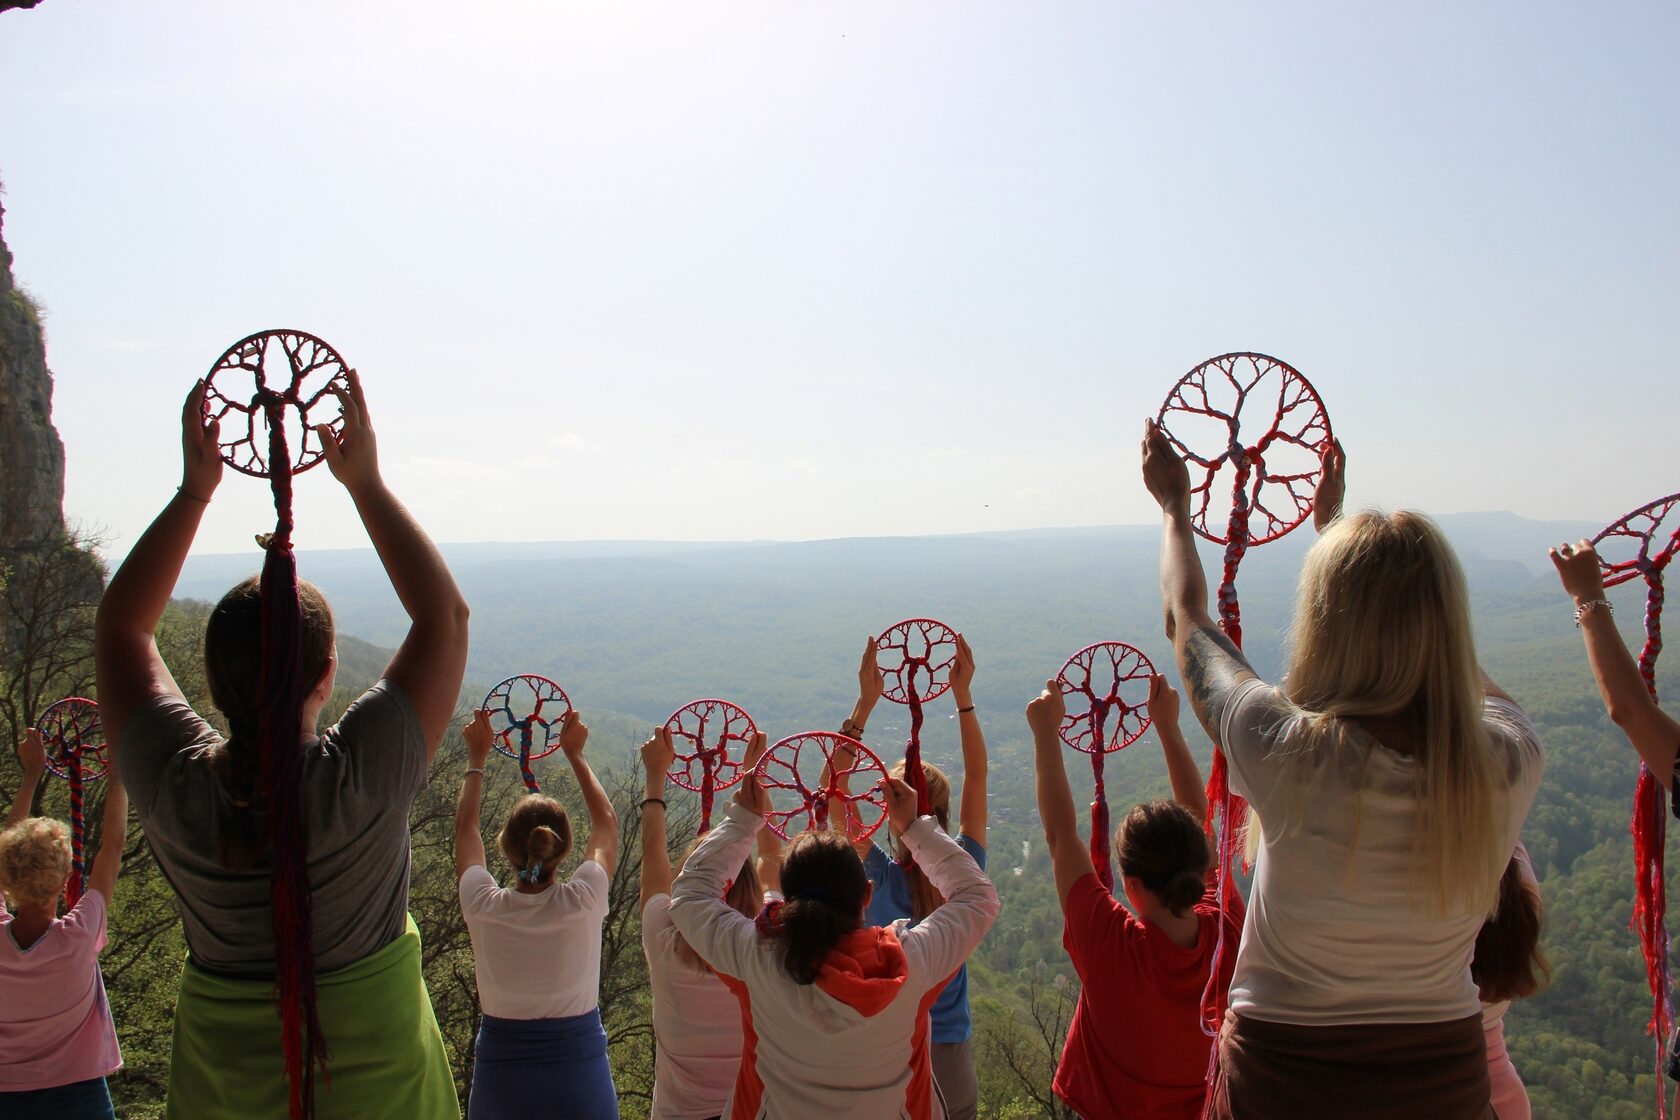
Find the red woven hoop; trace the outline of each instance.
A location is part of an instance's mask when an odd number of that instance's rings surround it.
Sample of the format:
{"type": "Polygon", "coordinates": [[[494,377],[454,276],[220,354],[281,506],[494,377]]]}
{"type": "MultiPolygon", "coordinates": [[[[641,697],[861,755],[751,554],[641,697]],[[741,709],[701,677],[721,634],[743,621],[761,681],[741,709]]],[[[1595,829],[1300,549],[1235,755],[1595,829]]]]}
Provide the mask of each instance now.
{"type": "Polygon", "coordinates": [[[943,623],[929,618],[913,618],[898,622],[884,630],[877,640],[877,661],[885,676],[883,697],[896,703],[910,704],[913,697],[921,702],[931,701],[944,694],[950,688],[950,671],[955,663],[957,651],[955,630],[943,623]],[[915,686],[917,673],[926,673],[926,687],[915,686]]]}
{"type": "Polygon", "coordinates": [[[219,446],[223,460],[237,471],[256,477],[269,478],[268,405],[279,404],[284,415],[293,474],[307,470],[323,460],[324,452],[314,425],[326,423],[336,435],[343,428],[343,417],[333,390],[348,390],[348,366],[328,343],[313,335],[296,330],[277,329],[258,332],[236,342],[221,355],[205,378],[204,418],[221,421],[219,446]]]}
{"type": "Polygon", "coordinates": [[[1192,521],[1198,535],[1218,545],[1231,542],[1233,522],[1218,526],[1226,511],[1218,501],[1228,495],[1236,496],[1246,513],[1242,520],[1246,545],[1266,544],[1295,528],[1309,516],[1323,453],[1333,441],[1328,415],[1317,392],[1307,379],[1286,362],[1263,354],[1236,351],[1209,360],[1188,371],[1171,389],[1156,419],[1168,439],[1192,470],[1192,521]]]}
{"type": "Polygon", "coordinates": [[[732,787],[742,778],[745,755],[758,731],[750,715],[742,708],[727,700],[712,698],[692,701],[674,711],[664,725],[672,738],[675,755],[667,777],[673,784],[701,794],[702,808],[699,833],[704,834],[710,827],[714,795],[732,787]]]}
{"type": "Polygon", "coordinates": [[[70,776],[72,754],[79,759],[84,781],[98,781],[108,770],[108,759],[97,702],[83,697],[70,697],[54,703],[43,711],[35,726],[41,735],[47,758],[47,767],[56,777],[67,780],[70,776]]]}
{"type": "Polygon", "coordinates": [[[493,735],[492,744],[498,752],[519,762],[523,781],[531,792],[538,792],[539,788],[529,763],[554,753],[560,746],[561,719],[573,708],[563,688],[552,680],[536,674],[520,674],[501,681],[488,692],[481,707],[487,712],[493,735]]]}
{"type": "Polygon", "coordinates": [[[1149,680],[1155,671],[1153,664],[1140,650],[1126,643],[1113,641],[1091,644],[1070,657],[1056,677],[1069,709],[1058,734],[1066,745],[1085,754],[1112,754],[1135,742],[1152,722],[1148,707],[1149,680]]]}
{"type": "Polygon", "coordinates": [[[830,802],[843,801],[848,837],[855,841],[869,838],[886,821],[886,801],[878,783],[887,773],[879,758],[858,741],[834,732],[811,731],[782,739],[770,747],[754,771],[758,781],[769,794],[772,805],[765,824],[783,841],[799,830],[790,827],[795,818],[804,818],[804,828],[830,828],[830,802]],[[836,773],[832,770],[833,752],[843,747],[855,752],[852,765],[836,773]],[[775,808],[775,790],[792,791],[796,802],[785,809],[775,808]],[[836,786],[841,778],[848,779],[851,792],[842,794],[836,786]],[[832,774],[826,786],[821,779],[824,769],[832,774]]]}

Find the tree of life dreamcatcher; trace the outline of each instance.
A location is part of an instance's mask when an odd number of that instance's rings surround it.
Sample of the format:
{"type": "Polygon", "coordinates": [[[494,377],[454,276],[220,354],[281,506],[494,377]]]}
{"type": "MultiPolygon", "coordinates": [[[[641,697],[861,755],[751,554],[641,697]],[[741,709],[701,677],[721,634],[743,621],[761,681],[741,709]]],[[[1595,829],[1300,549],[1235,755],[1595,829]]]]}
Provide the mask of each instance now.
{"type": "Polygon", "coordinates": [[[886,819],[886,799],[879,782],[887,773],[880,759],[861,743],[837,732],[811,731],[782,739],[769,748],[758,764],[754,775],[772,802],[765,823],[776,835],[786,841],[797,831],[796,818],[804,828],[830,829],[832,813],[838,812],[842,818],[831,826],[843,828],[853,842],[870,838],[886,819]],[[840,751],[851,751],[851,763],[837,769],[833,758],[840,751]],[[776,790],[793,794],[782,799],[779,807],[776,790]]]}
{"type": "MultiPolygon", "coordinates": [[[[1631,926],[1638,936],[1654,1006],[1647,1028],[1656,1039],[1659,1117],[1665,1108],[1662,1073],[1673,1012],[1670,997],[1669,942],[1665,920],[1665,797],[1663,787],[1648,767],[1640,763],[1631,828],[1635,846],[1636,892],[1631,926]]],[[[1638,669],[1653,699],[1657,696],[1655,669],[1662,647],[1661,616],[1665,601],[1664,572],[1680,550],[1680,492],[1651,502],[1617,520],[1594,538],[1606,589],[1641,578],[1647,588],[1643,624],[1645,637],[1638,659],[1638,669]]]]}
{"type": "Polygon", "coordinates": [[[757,732],[756,724],[744,709],[726,700],[712,698],[692,701],[675,710],[664,725],[670,733],[675,753],[667,778],[678,786],[700,793],[701,817],[697,834],[702,835],[710,829],[715,794],[730,789],[741,779],[746,754],[757,732]]]}
{"type": "MultiPolygon", "coordinates": [[[[1307,379],[1285,362],[1263,354],[1245,352],[1220,355],[1193,368],[1172,387],[1156,419],[1164,434],[1191,471],[1191,523],[1198,536],[1225,548],[1218,602],[1220,628],[1240,650],[1242,643],[1241,617],[1236,587],[1237,571],[1249,547],[1276,540],[1309,518],[1325,452],[1334,444],[1331,426],[1321,398],[1307,379]]],[[[1223,915],[1237,890],[1231,869],[1240,846],[1246,803],[1230,791],[1225,757],[1216,741],[1207,790],[1209,827],[1217,853],[1218,896],[1223,915]]],[[[1216,1033],[1225,1013],[1217,981],[1224,951],[1224,920],[1202,1006],[1204,1032],[1216,1033]]]]}
{"type": "Polygon", "coordinates": [[[41,736],[49,771],[69,785],[72,852],[72,869],[65,891],[65,906],[72,909],[85,891],[87,869],[85,855],[86,835],[85,786],[103,778],[109,766],[97,702],[79,697],[71,697],[54,703],[44,710],[35,725],[41,736]]]}
{"type": "Polygon", "coordinates": [[[552,680],[536,674],[521,674],[503,680],[488,692],[481,706],[486,713],[492,730],[494,749],[518,763],[523,784],[532,794],[541,791],[530,765],[533,761],[550,755],[560,748],[562,719],[573,708],[564,690],[552,680]]]}
{"type": "MultiPolygon", "coordinates": [[[[911,618],[890,626],[877,638],[877,662],[884,675],[883,698],[908,707],[910,724],[904,759],[906,781],[916,793],[918,818],[932,812],[921,754],[921,732],[924,721],[923,704],[945,694],[950,687],[950,674],[957,657],[957,635],[952,628],[941,622],[926,618],[911,618]]],[[[901,851],[899,859],[906,866],[914,860],[906,846],[901,851]]]]}
{"type": "Polygon", "coordinates": [[[1139,738],[1152,721],[1147,702],[1154,666],[1140,650],[1122,642],[1102,642],[1085,647],[1067,660],[1056,677],[1067,709],[1058,734],[1066,745],[1089,756],[1094,778],[1090,847],[1093,866],[1105,889],[1113,891],[1110,818],[1104,780],[1105,756],[1119,751],[1139,738]]]}
{"type": "Polygon", "coordinates": [[[334,349],[315,335],[279,328],[248,335],[224,351],[204,379],[201,405],[204,422],[215,422],[221,459],[240,473],[269,479],[276,515],[275,532],[259,539],[266,550],[260,585],[262,625],[258,731],[258,779],[253,798],[272,857],[270,872],[270,916],[275,938],[275,990],[282,1023],[282,1047],[289,1088],[289,1114],[295,1118],[314,1115],[314,1069],[326,1066],[328,1050],[315,999],[312,908],[300,791],[303,756],[298,749],[303,699],[316,682],[303,680],[302,628],[295,555],[293,549],[293,476],[318,464],[326,456],[319,427],[337,436],[345,425],[339,394],[355,396],[346,363],[334,349]]]}

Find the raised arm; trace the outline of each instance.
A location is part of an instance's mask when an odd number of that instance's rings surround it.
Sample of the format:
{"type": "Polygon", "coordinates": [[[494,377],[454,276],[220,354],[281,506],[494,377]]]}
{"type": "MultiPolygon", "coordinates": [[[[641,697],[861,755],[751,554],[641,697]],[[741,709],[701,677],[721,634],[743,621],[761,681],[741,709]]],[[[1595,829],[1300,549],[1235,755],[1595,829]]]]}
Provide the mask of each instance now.
{"type": "Polygon", "coordinates": [[[957,657],[951,673],[952,692],[957,706],[963,763],[962,788],[959,823],[961,832],[983,848],[987,845],[988,805],[988,761],[985,740],[972,697],[971,690],[975,669],[974,657],[965,637],[957,634],[957,657]]]}
{"type": "Polygon", "coordinates": [[[906,955],[921,959],[929,986],[942,984],[969,956],[996,919],[1000,905],[995,887],[973,858],[943,831],[932,816],[914,817],[918,799],[908,784],[897,779],[882,779],[890,819],[931,884],[945,900],[927,918],[901,935],[906,955]]]}
{"type": "Polygon", "coordinates": [[[589,731],[575,709],[563,716],[560,740],[561,749],[572,768],[590,818],[590,832],[583,858],[596,861],[610,878],[615,870],[618,845],[619,821],[608,797],[583,756],[589,731]]]}
{"type": "Polygon", "coordinates": [[[108,913],[120,871],[127,833],[128,800],[125,789],[114,767],[107,772],[99,848],[92,865],[88,881],[89,888],[98,891],[106,901],[108,913]]]}
{"type": "Polygon", "coordinates": [[[182,410],[183,473],[180,486],[113,575],[96,612],[94,650],[101,719],[109,753],[115,754],[128,719],[137,708],[158,695],[179,695],[179,689],[155,644],[155,634],[207,507],[221,479],[223,466],[218,445],[219,423],[201,418],[205,383],[199,379],[188,394],[182,410]]]}
{"type": "Polygon", "coordinates": [[[1345,452],[1339,441],[1333,441],[1322,456],[1320,477],[1315,489],[1313,505],[1314,529],[1321,534],[1341,516],[1345,495],[1345,452]]]}
{"type": "Polygon", "coordinates": [[[1153,674],[1148,702],[1151,718],[1161,744],[1174,800],[1184,806],[1200,821],[1207,817],[1207,802],[1202,776],[1179,727],[1179,696],[1164,674],[1153,674]]]}
{"type": "Polygon", "coordinates": [[[1065,769],[1062,748],[1058,733],[1065,716],[1065,702],[1056,681],[1052,679],[1026,709],[1027,720],[1034,737],[1034,755],[1038,811],[1051,858],[1058,899],[1064,906],[1074,884],[1095,870],[1089,851],[1079,834],[1075,806],[1065,769]]]}
{"type": "Polygon", "coordinates": [[[1662,786],[1670,789],[1680,742],[1680,723],[1663,711],[1651,696],[1634,659],[1621,638],[1605,598],[1599,559],[1590,541],[1584,540],[1573,546],[1566,544],[1548,551],[1564,587],[1574,599],[1590,665],[1609,716],[1624,733],[1662,786]]]}
{"type": "MultiPolygon", "coordinates": [[[[755,864],[762,891],[781,892],[781,871],[784,843],[772,830],[767,827],[758,830],[756,841],[757,856],[755,864]]],[[[743,768],[746,774],[751,775],[768,749],[768,736],[760,731],[755,736],[743,761],[743,768]]],[[[768,792],[755,780],[751,788],[754,793],[751,809],[761,817],[767,817],[772,807],[768,792]]]]}
{"type": "Polygon", "coordinates": [[[29,816],[36,790],[45,771],[45,752],[39,729],[28,728],[17,752],[22,770],[22,776],[1,831],[11,828],[29,816]]]}
{"type": "Polygon", "coordinates": [[[472,719],[462,730],[462,737],[467,750],[468,768],[463,778],[456,809],[454,849],[457,882],[472,866],[485,866],[486,858],[481,829],[481,804],[486,765],[493,741],[493,734],[485,710],[475,710],[472,719]]]}
{"type": "Polygon", "coordinates": [[[669,894],[672,888],[672,871],[668,852],[667,821],[667,805],[664,797],[666,778],[675,756],[669,730],[662,726],[655,729],[641,747],[641,757],[646,773],[644,798],[641,804],[640,833],[642,851],[639,908],[645,908],[649,900],[659,894],[669,894]]]}
{"type": "Polygon", "coordinates": [[[752,846],[754,833],[764,827],[764,819],[753,808],[761,792],[755,777],[748,773],[739,784],[721,822],[708,833],[688,859],[673,885],[671,918],[687,942],[708,963],[722,974],[742,978],[744,962],[758,938],[754,922],[724,901],[725,886],[742,865],[752,846]]]}
{"type": "MultiPolygon", "coordinates": [[[[877,639],[871,635],[867,640],[858,671],[859,691],[851,716],[842,723],[839,733],[863,743],[867,721],[884,690],[884,672],[879,668],[877,639]]],[[[850,768],[856,757],[849,748],[843,747],[834,752],[840,772],[834,786],[839,793],[850,795],[850,768]]],[[[843,820],[849,834],[850,817],[847,803],[836,799],[830,807],[831,827],[839,828],[843,820]]],[[[861,856],[866,856],[874,843],[868,838],[852,836],[853,844],[861,856]]],[[[826,787],[829,780],[829,768],[825,766],[819,777],[819,782],[826,787]]]]}
{"type": "Polygon", "coordinates": [[[1207,584],[1196,551],[1190,513],[1190,487],[1187,469],[1157,425],[1147,420],[1141,467],[1145,484],[1163,511],[1161,586],[1167,636],[1173,641],[1181,678],[1187,685],[1193,710],[1211,738],[1218,742],[1220,712],[1233,688],[1256,675],[1240,651],[1214,623],[1209,613],[1207,584]]]}
{"type": "Polygon", "coordinates": [[[329,468],[348,492],[403,608],[411,620],[411,627],[384,674],[401,688],[419,717],[427,742],[427,762],[431,761],[454,715],[468,650],[468,607],[433,542],[384,483],[378,465],[376,442],[358,373],[349,372],[349,391],[337,393],[344,413],[343,431],[336,436],[326,426],[318,427],[329,468]]]}

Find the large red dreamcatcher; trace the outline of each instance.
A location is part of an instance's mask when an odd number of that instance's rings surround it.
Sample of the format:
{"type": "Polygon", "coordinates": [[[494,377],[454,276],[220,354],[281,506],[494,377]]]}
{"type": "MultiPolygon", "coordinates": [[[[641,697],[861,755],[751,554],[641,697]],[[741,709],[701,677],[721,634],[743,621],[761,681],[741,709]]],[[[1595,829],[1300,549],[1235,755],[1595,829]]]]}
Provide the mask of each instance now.
{"type": "Polygon", "coordinates": [[[293,547],[292,477],[325,458],[318,425],[339,434],[344,425],[338,394],[351,392],[348,367],[340,355],[319,337],[293,330],[269,330],[250,335],[227,348],[203,380],[203,419],[220,423],[218,442],[222,460],[240,472],[269,480],[276,512],[275,532],[263,539],[266,554],[260,582],[262,647],[258,723],[259,779],[252,806],[272,856],[270,866],[271,921],[276,945],[276,991],[289,1089],[289,1112],[294,1118],[314,1116],[314,1068],[324,1069],[329,1057],[316,1006],[311,899],[300,789],[303,755],[300,749],[303,700],[317,682],[304,679],[301,612],[293,547]]]}
{"type": "Polygon", "coordinates": [[[531,793],[541,792],[531,767],[532,761],[552,754],[560,748],[562,719],[573,707],[561,686],[548,678],[533,674],[521,674],[503,680],[488,692],[481,706],[486,713],[493,732],[493,745],[498,752],[517,761],[524,784],[531,793]]]}
{"type": "Polygon", "coordinates": [[[41,736],[49,771],[69,784],[72,852],[72,871],[65,890],[66,908],[74,908],[85,890],[87,868],[85,857],[86,830],[85,807],[85,786],[103,778],[109,766],[97,702],[79,697],[72,697],[55,702],[43,711],[35,726],[41,736]]]}
{"type": "Polygon", "coordinates": [[[1090,847],[1093,866],[1104,888],[1112,892],[1114,886],[1109,809],[1104,782],[1104,765],[1107,754],[1118,752],[1139,738],[1152,721],[1147,704],[1154,666],[1140,650],[1121,642],[1101,642],[1086,647],[1069,658],[1056,677],[1067,709],[1058,734],[1066,745],[1089,756],[1094,778],[1090,847]]]}
{"type": "Polygon", "coordinates": [[[782,840],[791,839],[796,819],[802,819],[804,828],[842,827],[854,842],[871,837],[886,819],[886,799],[879,783],[887,774],[879,758],[858,741],[834,732],[812,731],[781,739],[767,750],[754,771],[756,779],[769,795],[771,807],[765,818],[767,826],[782,840]],[[785,808],[776,807],[776,790],[788,791],[794,795],[785,808]],[[835,755],[850,751],[851,759],[844,767],[835,765],[835,755]],[[852,789],[852,779],[862,778],[861,786],[852,789]],[[841,819],[830,824],[832,815],[838,811],[841,819]]]}
{"type": "Polygon", "coordinates": [[[744,709],[726,700],[712,698],[692,701],[674,711],[664,725],[671,736],[675,754],[667,778],[677,785],[700,794],[701,816],[697,835],[709,831],[715,794],[729,789],[741,779],[746,754],[757,732],[756,724],[744,709]]]}
{"type": "MultiPolygon", "coordinates": [[[[877,638],[877,662],[884,675],[883,698],[909,707],[910,725],[905,754],[905,779],[917,795],[917,817],[927,815],[932,811],[921,756],[920,734],[924,721],[923,704],[944,694],[950,687],[950,673],[957,656],[957,636],[954,630],[942,622],[926,618],[914,618],[895,623],[877,638]]],[[[900,853],[900,862],[906,866],[913,860],[907,847],[900,853]]]]}
{"type": "MultiPolygon", "coordinates": [[[[1242,351],[1210,359],[1185,374],[1170,391],[1156,419],[1165,436],[1191,469],[1191,519],[1196,534],[1224,548],[1222,580],[1218,592],[1219,626],[1240,650],[1242,633],[1236,583],[1238,568],[1249,547],[1275,541],[1309,517],[1324,454],[1334,444],[1329,419],[1318,393],[1304,376],[1286,363],[1266,355],[1242,351]]],[[[1223,914],[1237,891],[1231,870],[1240,846],[1246,803],[1230,790],[1225,757],[1216,741],[1207,789],[1208,826],[1218,852],[1218,893],[1223,914]]],[[[1224,993],[1218,990],[1225,924],[1224,920],[1202,1009],[1204,1031],[1216,1033],[1224,1013],[1224,993]]]]}
{"type": "MultiPolygon", "coordinates": [[[[1665,921],[1666,904],[1664,875],[1665,797],[1662,785],[1642,761],[1638,777],[1631,828],[1635,846],[1636,894],[1631,924],[1639,939],[1654,1005],[1648,1028],[1656,1037],[1659,1116],[1663,1115],[1662,1073],[1673,1010],[1670,1000],[1669,941],[1665,921]]],[[[1657,697],[1655,666],[1662,649],[1661,616],[1665,600],[1664,571],[1680,551],[1680,496],[1678,492],[1650,503],[1617,520],[1594,538],[1606,588],[1642,578],[1646,586],[1644,622],[1645,639],[1638,658],[1638,669],[1653,699],[1657,697]]]]}

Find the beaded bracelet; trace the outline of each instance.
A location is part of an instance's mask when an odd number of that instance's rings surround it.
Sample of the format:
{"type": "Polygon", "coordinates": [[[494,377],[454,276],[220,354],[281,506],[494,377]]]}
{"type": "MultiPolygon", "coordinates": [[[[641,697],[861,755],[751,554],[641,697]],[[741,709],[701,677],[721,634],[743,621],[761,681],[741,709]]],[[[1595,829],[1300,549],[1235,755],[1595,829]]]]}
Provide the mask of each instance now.
{"type": "Polygon", "coordinates": [[[1574,623],[1579,629],[1583,616],[1595,608],[1602,607],[1608,612],[1614,614],[1614,605],[1606,599],[1601,598],[1580,603],[1573,612],[1574,623]]]}
{"type": "Polygon", "coordinates": [[[652,804],[656,804],[663,810],[669,810],[665,799],[659,798],[653,798],[649,797],[642,800],[639,807],[643,809],[652,804]]]}

